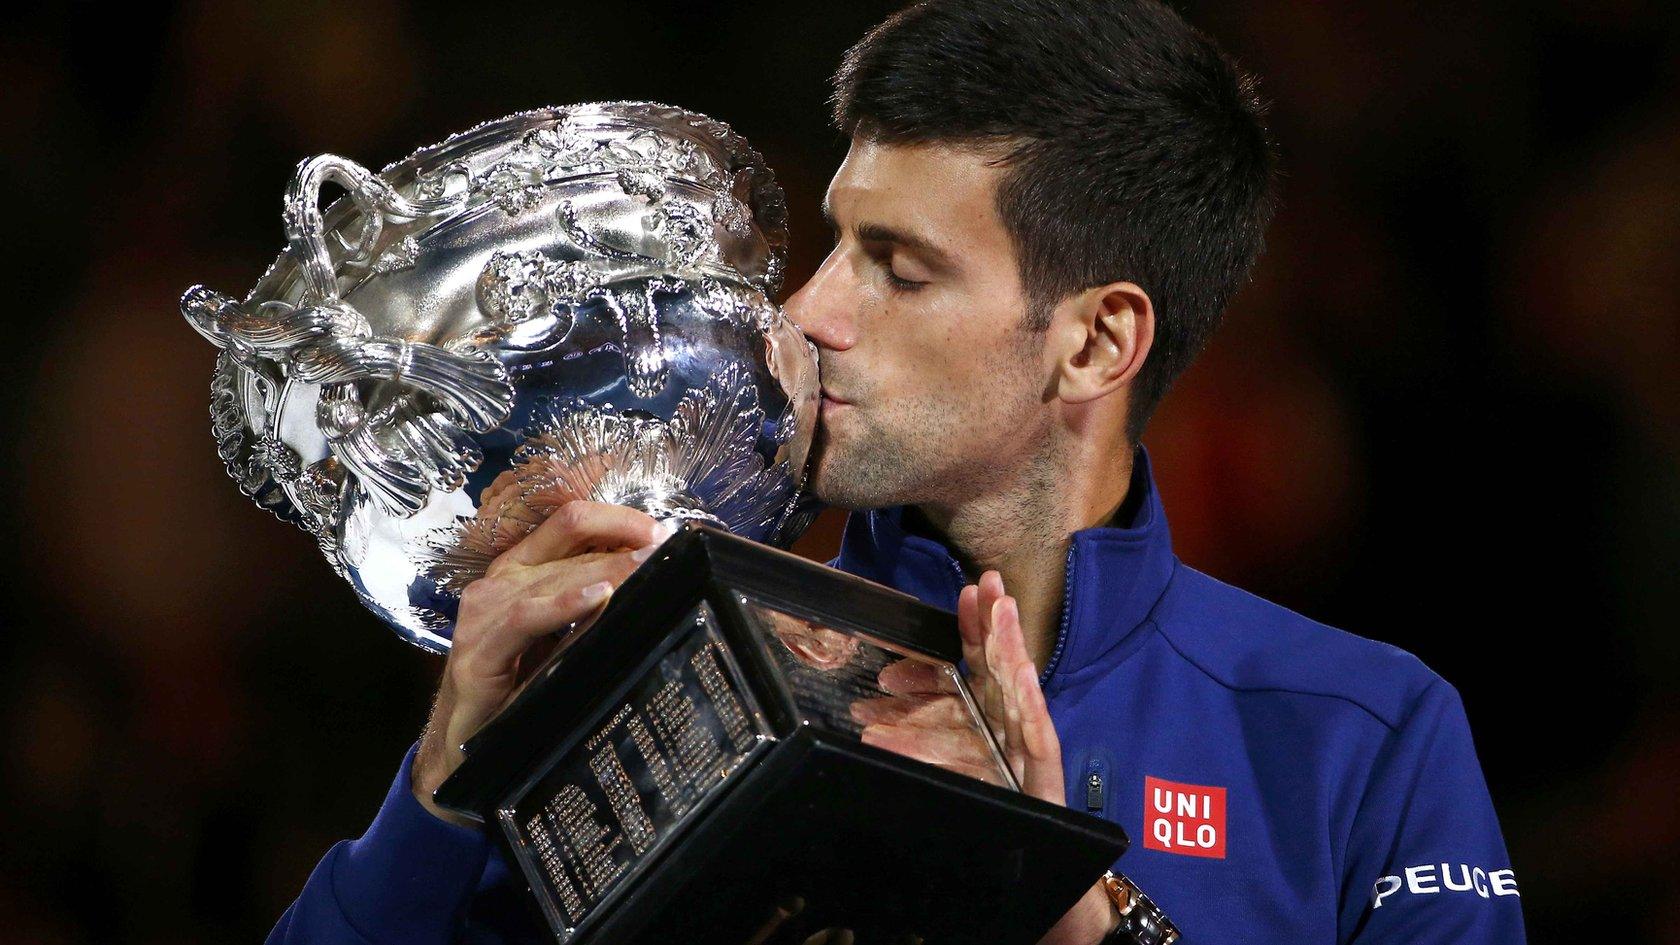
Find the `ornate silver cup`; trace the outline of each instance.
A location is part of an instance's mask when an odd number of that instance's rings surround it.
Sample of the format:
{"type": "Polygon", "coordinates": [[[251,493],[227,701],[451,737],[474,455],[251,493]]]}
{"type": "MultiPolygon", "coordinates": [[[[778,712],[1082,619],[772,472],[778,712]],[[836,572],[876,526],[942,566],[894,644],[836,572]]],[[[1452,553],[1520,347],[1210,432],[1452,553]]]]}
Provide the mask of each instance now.
{"type": "Polygon", "coordinates": [[[477,126],[374,173],[344,158],[325,154],[301,162],[285,197],[288,246],[242,302],[195,285],[182,297],[182,314],[219,349],[212,387],[213,433],[229,473],[258,504],[307,530],[364,603],[408,640],[435,652],[448,649],[460,590],[557,507],[577,497],[630,505],[664,519],[699,520],[768,544],[790,543],[810,520],[800,492],[817,414],[816,351],[768,298],[779,286],[786,246],[784,195],[756,152],[722,122],[651,103],[607,103],[528,111],[477,126]],[[323,212],[322,190],[330,181],[348,192],[323,212]]]}

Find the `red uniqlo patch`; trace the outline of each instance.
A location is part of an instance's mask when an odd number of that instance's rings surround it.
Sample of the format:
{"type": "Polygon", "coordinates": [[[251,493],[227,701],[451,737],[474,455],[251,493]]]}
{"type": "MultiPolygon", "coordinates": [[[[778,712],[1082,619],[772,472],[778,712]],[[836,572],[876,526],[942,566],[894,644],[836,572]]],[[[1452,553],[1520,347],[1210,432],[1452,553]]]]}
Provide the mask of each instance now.
{"type": "Polygon", "coordinates": [[[1145,848],[1183,855],[1224,859],[1226,855],[1226,791],[1224,787],[1179,783],[1145,775],[1144,791],[1145,848]]]}

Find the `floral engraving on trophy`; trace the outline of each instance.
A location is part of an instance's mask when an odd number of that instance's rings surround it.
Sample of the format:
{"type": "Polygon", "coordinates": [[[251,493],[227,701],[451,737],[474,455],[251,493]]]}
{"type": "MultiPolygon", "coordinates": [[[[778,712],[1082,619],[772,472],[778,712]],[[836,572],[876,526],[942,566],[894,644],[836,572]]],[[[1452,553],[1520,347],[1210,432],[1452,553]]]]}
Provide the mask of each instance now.
{"type": "Polygon", "coordinates": [[[750,526],[765,527],[780,519],[795,491],[786,460],[768,468],[753,445],[764,420],[752,381],[738,365],[724,367],[706,387],[688,391],[668,422],[576,400],[540,404],[512,463],[512,484],[500,477],[481,496],[477,513],[433,532],[428,541],[429,574],[439,590],[456,594],[485,573],[494,557],[509,548],[565,503],[582,499],[651,508],[670,518],[694,519],[735,530],[750,526]]]}
{"type": "Polygon", "coordinates": [[[753,384],[739,365],[731,364],[721,369],[705,387],[689,390],[668,421],[577,403],[551,402],[540,410],[524,445],[515,456],[515,467],[530,506],[542,515],[578,497],[644,507],[650,503],[677,518],[698,518],[731,528],[754,522],[778,509],[786,491],[779,483],[786,470],[768,470],[753,446],[763,419],[753,384]]]}
{"type": "Polygon", "coordinates": [[[253,437],[260,437],[265,428],[256,424],[246,410],[240,386],[243,380],[256,390],[256,399],[263,401],[272,395],[272,380],[260,364],[246,369],[242,375],[235,372],[239,365],[231,351],[223,350],[218,355],[211,385],[211,406],[212,432],[218,453],[229,476],[234,479],[243,493],[284,521],[296,522],[298,517],[287,501],[284,491],[255,453],[253,437]]]}
{"type": "Polygon", "coordinates": [[[553,127],[532,132],[522,141],[521,152],[547,165],[546,179],[550,180],[593,173],[614,172],[627,193],[636,192],[631,187],[665,190],[665,178],[692,180],[706,187],[719,188],[725,178],[721,168],[690,141],[641,129],[625,134],[623,130],[605,127],[587,133],[573,115],[553,127]],[[626,174],[636,179],[633,184],[625,184],[626,174]]]}
{"type": "Polygon", "coordinates": [[[619,186],[627,196],[641,196],[652,202],[657,202],[665,197],[667,190],[665,178],[658,171],[641,167],[624,167],[617,172],[616,177],[619,186]]]}
{"type": "MultiPolygon", "coordinates": [[[[605,275],[582,260],[556,260],[539,251],[501,252],[494,252],[476,282],[478,308],[490,323],[479,334],[493,339],[505,336],[512,328],[539,318],[554,315],[562,308],[570,309],[581,299],[604,284],[605,275]]],[[[564,336],[565,330],[561,329],[553,334],[564,336]]]]}
{"type": "Polygon", "coordinates": [[[695,298],[707,312],[720,319],[742,326],[750,326],[761,332],[767,333],[772,330],[775,320],[781,316],[773,306],[766,304],[758,294],[736,283],[725,283],[710,277],[701,278],[695,291],[695,298]]]}
{"type": "Polygon", "coordinates": [[[663,240],[665,248],[662,257],[667,264],[680,269],[693,269],[708,257],[717,255],[713,222],[701,216],[700,212],[689,204],[678,202],[665,202],[650,214],[646,222],[648,229],[663,240]]]}
{"type": "Polygon", "coordinates": [[[258,443],[255,450],[255,458],[275,476],[281,483],[290,483],[301,475],[302,465],[298,454],[283,442],[272,436],[264,436],[258,443]]]}
{"type": "Polygon", "coordinates": [[[332,527],[340,508],[340,495],[343,484],[344,472],[342,465],[330,456],[305,467],[297,478],[288,484],[297,498],[308,521],[308,529],[322,540],[332,540],[332,527]]]}
{"type": "Polygon", "coordinates": [[[514,158],[497,163],[474,180],[474,191],[488,198],[510,216],[521,214],[535,207],[543,198],[544,188],[537,168],[514,158]]]}
{"type": "Polygon", "coordinates": [[[372,274],[381,275],[412,268],[417,263],[421,249],[418,240],[413,236],[407,236],[393,244],[373,261],[369,268],[372,274]]]}
{"type": "Polygon", "coordinates": [[[711,205],[712,220],[721,226],[730,234],[737,237],[745,237],[751,234],[751,214],[746,205],[732,194],[724,193],[718,195],[711,205]]]}

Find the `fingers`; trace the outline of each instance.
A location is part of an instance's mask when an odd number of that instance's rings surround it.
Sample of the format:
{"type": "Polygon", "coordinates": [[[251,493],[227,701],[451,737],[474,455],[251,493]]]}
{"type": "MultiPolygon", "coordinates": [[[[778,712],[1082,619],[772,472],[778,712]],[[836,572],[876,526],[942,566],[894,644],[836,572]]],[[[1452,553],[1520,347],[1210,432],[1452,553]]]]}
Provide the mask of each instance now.
{"type": "Polygon", "coordinates": [[[508,494],[517,494],[518,485],[517,476],[515,470],[511,468],[502,472],[480,492],[478,505],[482,506],[494,500],[505,499],[508,494]]]}
{"type": "Polygon", "coordinates": [[[999,595],[990,602],[986,624],[986,634],[982,642],[982,658],[990,673],[1005,690],[1011,687],[1015,667],[1021,664],[1032,665],[1031,658],[1027,651],[1021,626],[1018,603],[1012,596],[999,595]]]}
{"type": "Polygon", "coordinates": [[[484,683],[493,688],[514,672],[518,656],[535,640],[593,614],[642,561],[634,552],[621,552],[568,561],[564,567],[545,571],[540,579],[530,582],[492,576],[473,582],[462,595],[450,661],[461,684],[484,683]]]}
{"type": "Polygon", "coordinates": [[[1001,581],[993,571],[982,577],[979,593],[979,601],[985,616],[983,623],[985,633],[982,643],[985,663],[990,673],[1006,688],[1011,686],[1015,666],[1020,663],[1031,663],[1020,624],[1018,605],[1015,599],[1002,593],[1001,581]],[[997,594],[988,595],[986,588],[987,578],[997,579],[997,594]]]}
{"type": "Polygon", "coordinates": [[[977,586],[969,585],[963,588],[959,595],[957,609],[959,631],[964,661],[967,667],[971,685],[978,687],[985,685],[988,677],[984,656],[984,642],[985,634],[981,624],[978,599],[979,595],[977,586]]]}
{"type": "MultiPolygon", "coordinates": [[[[959,594],[957,616],[970,687],[997,734],[1006,760],[1023,792],[1059,805],[1065,802],[1060,746],[1035,667],[1027,650],[1017,601],[1006,593],[1000,574],[989,570],[959,594]]],[[[972,724],[966,705],[949,694],[955,691],[931,664],[907,659],[884,668],[879,675],[880,686],[892,696],[854,702],[852,716],[864,724],[863,741],[996,784],[1000,781],[990,746],[972,724]]]]}
{"type": "Polygon", "coordinates": [[[559,508],[526,537],[501,557],[515,564],[531,565],[566,557],[588,550],[604,551],[640,547],[658,543],[671,532],[645,512],[618,505],[578,500],[570,502],[559,508]]]}
{"type": "Polygon", "coordinates": [[[959,629],[963,637],[964,657],[969,669],[971,680],[977,689],[986,687],[999,669],[992,658],[990,641],[994,634],[995,613],[997,602],[1005,596],[1000,574],[994,570],[983,573],[978,583],[959,595],[959,629]],[[970,594],[974,610],[973,619],[967,623],[975,632],[971,633],[965,630],[961,612],[964,596],[970,594]]]}
{"type": "MultiPolygon", "coordinates": [[[[1033,694],[1042,703],[1034,666],[1027,652],[1016,601],[1003,593],[1001,578],[994,572],[986,572],[979,585],[977,603],[983,606],[990,601],[985,620],[984,659],[994,690],[986,701],[993,723],[999,727],[1004,756],[1023,788],[1037,777],[1035,771],[1042,758],[1028,748],[1028,724],[1032,724],[1032,734],[1042,749],[1044,729],[1049,723],[1047,709],[1041,720],[1030,715],[1033,694]]],[[[1054,731],[1050,729],[1050,739],[1054,742],[1054,731]]]]}
{"type": "Polygon", "coordinates": [[[1049,714],[1046,702],[1032,666],[1028,662],[1017,669],[1016,687],[1021,695],[1021,728],[1023,747],[1026,759],[1020,779],[1022,790],[1031,795],[1058,804],[1065,803],[1065,783],[1058,737],[1049,714]]]}

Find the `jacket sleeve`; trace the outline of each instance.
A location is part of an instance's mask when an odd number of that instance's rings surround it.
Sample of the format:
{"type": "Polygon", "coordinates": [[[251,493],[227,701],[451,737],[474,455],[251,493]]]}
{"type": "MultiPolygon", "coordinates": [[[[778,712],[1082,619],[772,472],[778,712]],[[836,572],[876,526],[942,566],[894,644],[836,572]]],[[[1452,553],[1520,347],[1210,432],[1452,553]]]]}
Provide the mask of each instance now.
{"type": "Polygon", "coordinates": [[[268,945],[439,945],[455,941],[460,934],[469,902],[489,858],[490,840],[481,832],[446,823],[427,812],[411,794],[411,768],[416,748],[411,746],[373,822],[362,837],[334,845],[311,874],[298,899],[287,910],[267,939],[268,945]]]}
{"type": "Polygon", "coordinates": [[[1376,759],[1349,836],[1339,912],[1339,941],[1352,945],[1519,945],[1525,941],[1520,895],[1458,693],[1442,679],[1432,676],[1399,728],[1388,735],[1376,759]]]}

